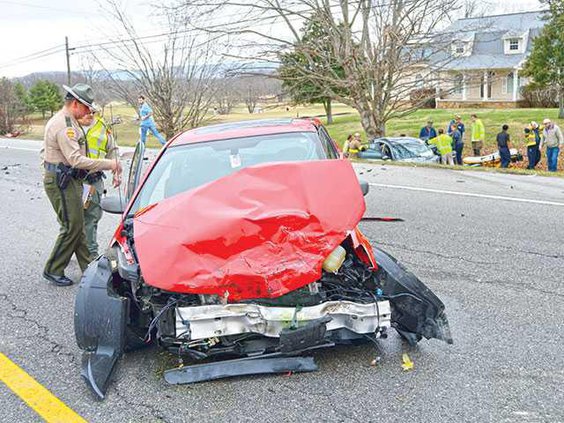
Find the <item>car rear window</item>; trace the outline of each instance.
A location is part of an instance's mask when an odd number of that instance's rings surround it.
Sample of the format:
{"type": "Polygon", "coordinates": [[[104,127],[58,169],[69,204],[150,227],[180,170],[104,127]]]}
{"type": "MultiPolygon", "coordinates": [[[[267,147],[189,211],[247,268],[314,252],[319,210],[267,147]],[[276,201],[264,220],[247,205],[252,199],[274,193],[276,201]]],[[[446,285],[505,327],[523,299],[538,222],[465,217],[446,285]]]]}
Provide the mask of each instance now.
{"type": "Polygon", "coordinates": [[[135,202],[131,212],[135,212],[140,209],[182,192],[192,189],[230,174],[245,167],[271,162],[300,161],[327,159],[326,149],[316,132],[294,132],[288,133],[230,139],[202,143],[181,145],[169,148],[158,161],[145,182],[135,202]]]}

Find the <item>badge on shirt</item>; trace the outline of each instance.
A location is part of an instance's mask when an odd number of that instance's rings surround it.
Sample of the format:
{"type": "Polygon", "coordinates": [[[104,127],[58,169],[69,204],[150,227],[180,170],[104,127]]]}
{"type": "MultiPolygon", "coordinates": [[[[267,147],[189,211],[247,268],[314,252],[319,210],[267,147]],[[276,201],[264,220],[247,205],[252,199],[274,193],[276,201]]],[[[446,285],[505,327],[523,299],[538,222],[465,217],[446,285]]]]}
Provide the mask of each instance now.
{"type": "Polygon", "coordinates": [[[66,136],[70,139],[76,139],[77,134],[74,128],[68,127],[66,130],[66,136]]]}

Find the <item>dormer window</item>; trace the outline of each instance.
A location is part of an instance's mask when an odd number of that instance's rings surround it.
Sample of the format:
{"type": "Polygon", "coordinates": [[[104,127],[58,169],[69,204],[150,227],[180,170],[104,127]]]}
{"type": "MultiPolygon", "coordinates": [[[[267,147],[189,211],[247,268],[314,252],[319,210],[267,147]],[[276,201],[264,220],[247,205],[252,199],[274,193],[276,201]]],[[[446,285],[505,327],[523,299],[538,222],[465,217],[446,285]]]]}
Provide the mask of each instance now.
{"type": "Polygon", "coordinates": [[[510,36],[509,34],[504,37],[504,54],[519,54],[524,53],[524,47],[525,43],[523,37],[516,36],[512,34],[510,36]]]}
{"type": "Polygon", "coordinates": [[[454,56],[464,56],[467,52],[466,45],[467,44],[462,41],[454,41],[452,45],[452,52],[454,56]]]}

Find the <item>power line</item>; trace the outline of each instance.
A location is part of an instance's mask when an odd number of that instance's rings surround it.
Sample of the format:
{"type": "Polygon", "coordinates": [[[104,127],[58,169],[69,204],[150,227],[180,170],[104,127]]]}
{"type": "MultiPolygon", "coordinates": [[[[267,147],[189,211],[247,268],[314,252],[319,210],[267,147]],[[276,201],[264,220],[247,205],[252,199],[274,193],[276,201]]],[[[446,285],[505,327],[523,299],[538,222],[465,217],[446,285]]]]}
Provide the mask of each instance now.
{"type": "MultiPolygon", "coordinates": [[[[111,46],[106,49],[116,48],[121,44],[147,40],[156,40],[140,43],[143,45],[158,42],[158,38],[166,37],[171,35],[186,34],[199,31],[207,31],[231,26],[231,23],[222,23],[217,25],[208,26],[204,29],[196,27],[178,31],[172,31],[155,34],[95,43],[82,44],[71,48],[63,45],[59,45],[18,58],[12,60],[8,63],[0,64],[0,69],[14,66],[37,60],[46,57],[68,50],[83,53],[92,53],[97,51],[104,50],[104,46],[111,46]]],[[[252,23],[254,25],[247,29],[272,25],[272,22],[257,22],[275,20],[280,18],[280,13],[273,10],[274,15],[262,16],[255,16],[250,18],[237,21],[236,24],[252,23]]],[[[287,20],[301,19],[304,17],[301,15],[315,10],[313,9],[291,11],[287,20]]],[[[15,4],[53,10],[57,10],[46,6],[42,6],[35,4],[4,0],[0,0],[0,3],[15,4]]],[[[249,11],[244,13],[234,14],[230,16],[250,16],[249,11]]],[[[388,6],[389,2],[371,6],[374,8],[388,6]]],[[[330,8],[340,7],[339,3],[327,6],[330,8]]],[[[227,29],[225,33],[230,32],[227,29]]],[[[242,32],[247,32],[243,29],[242,32]]]]}
{"type": "Polygon", "coordinates": [[[54,8],[50,6],[46,6],[42,5],[17,1],[4,0],[0,0],[0,4],[6,4],[15,5],[23,7],[39,9],[51,11],[65,12],[69,14],[76,15],[80,14],[86,16],[89,12],[85,10],[81,12],[75,9],[69,10],[71,9],[66,9],[54,8]]]}

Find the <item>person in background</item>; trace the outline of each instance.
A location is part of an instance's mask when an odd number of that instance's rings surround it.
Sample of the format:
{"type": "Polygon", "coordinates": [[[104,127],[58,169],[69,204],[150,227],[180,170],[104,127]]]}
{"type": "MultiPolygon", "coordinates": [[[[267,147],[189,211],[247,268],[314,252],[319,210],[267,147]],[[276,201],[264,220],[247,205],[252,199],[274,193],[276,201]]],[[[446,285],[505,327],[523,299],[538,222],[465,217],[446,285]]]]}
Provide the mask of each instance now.
{"type": "Polygon", "coordinates": [[[350,148],[350,144],[353,139],[353,135],[351,134],[350,133],[347,137],[346,141],[344,142],[342,151],[344,156],[347,157],[348,157],[349,150],[350,148]]]}
{"type": "Polygon", "coordinates": [[[496,139],[498,147],[501,160],[501,168],[507,168],[511,160],[510,147],[511,149],[510,141],[510,137],[508,132],[507,132],[509,128],[507,124],[502,125],[502,132],[498,133],[496,139]]]}
{"type": "Polygon", "coordinates": [[[359,132],[355,133],[351,141],[350,140],[348,151],[351,157],[356,157],[359,151],[361,151],[363,146],[362,145],[361,136],[359,132]]]}
{"type": "Polygon", "coordinates": [[[534,163],[533,168],[537,166],[541,159],[541,152],[540,147],[541,139],[541,135],[544,129],[544,127],[539,127],[538,123],[534,121],[533,120],[530,124],[531,132],[535,134],[536,146],[536,159],[534,163]]]}
{"type": "Polygon", "coordinates": [[[452,137],[444,133],[444,129],[440,128],[438,137],[436,137],[429,139],[428,143],[437,146],[437,149],[441,156],[441,163],[443,164],[454,165],[453,157],[452,142],[452,137]]]}
{"type": "MultiPolygon", "coordinates": [[[[86,144],[86,156],[92,159],[103,159],[118,160],[119,156],[118,149],[109,126],[100,115],[99,109],[95,108],[94,112],[87,115],[78,120],[85,134],[86,144]]],[[[84,225],[87,245],[90,255],[90,260],[94,260],[98,255],[97,228],[103,214],[100,202],[105,189],[103,179],[106,177],[102,171],[88,173],[83,183],[89,190],[87,198],[84,204],[84,225]]],[[[121,175],[114,174],[112,184],[115,189],[121,184],[121,175]]]]}
{"type": "Polygon", "coordinates": [[[139,109],[140,129],[140,140],[144,143],[146,142],[147,132],[150,131],[159,141],[163,145],[167,142],[162,135],[158,131],[155,123],[153,117],[153,110],[147,103],[144,96],[140,95],[138,98],[139,109]]]}
{"type": "Polygon", "coordinates": [[[527,169],[534,169],[539,160],[540,152],[538,148],[538,143],[540,139],[538,135],[538,131],[535,132],[531,124],[524,128],[525,144],[527,150],[528,164],[527,169]]]}
{"type": "Polygon", "coordinates": [[[553,172],[557,172],[558,158],[560,146],[564,145],[564,138],[561,129],[549,119],[544,119],[543,124],[544,126],[543,137],[540,148],[546,145],[546,153],[548,168],[549,171],[553,172]]]}
{"type": "Polygon", "coordinates": [[[472,114],[471,117],[472,121],[471,130],[471,140],[473,151],[474,156],[481,156],[481,148],[483,148],[483,143],[485,140],[485,128],[483,122],[478,118],[476,114],[472,114]]]}
{"type": "Polygon", "coordinates": [[[435,129],[433,126],[433,122],[431,118],[428,118],[426,126],[422,127],[419,134],[419,138],[427,143],[429,140],[437,137],[437,134],[435,129]]]}
{"type": "Polygon", "coordinates": [[[452,119],[447,127],[447,134],[448,134],[452,136],[453,129],[452,131],[452,125],[454,124],[456,125],[456,129],[459,131],[462,142],[463,142],[464,135],[465,131],[465,126],[461,119],[461,115],[456,115],[455,114],[454,119],[452,119]]]}
{"type": "Polygon", "coordinates": [[[452,138],[452,148],[456,154],[455,160],[455,164],[459,165],[463,164],[462,158],[462,154],[464,146],[464,144],[461,133],[456,122],[451,124],[450,128],[450,132],[449,134],[452,138]]]}

